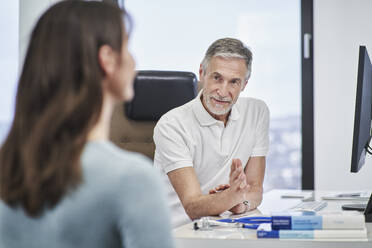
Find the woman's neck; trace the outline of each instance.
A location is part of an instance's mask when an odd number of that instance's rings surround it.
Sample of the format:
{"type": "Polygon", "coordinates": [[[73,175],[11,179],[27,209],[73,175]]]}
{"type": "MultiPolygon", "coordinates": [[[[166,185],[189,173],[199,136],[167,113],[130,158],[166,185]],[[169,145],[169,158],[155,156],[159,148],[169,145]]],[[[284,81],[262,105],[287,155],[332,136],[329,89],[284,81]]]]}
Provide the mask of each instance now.
{"type": "Polygon", "coordinates": [[[106,94],[106,95],[103,96],[103,102],[100,116],[98,121],[88,134],[88,140],[91,141],[104,140],[108,140],[109,138],[110,126],[112,113],[115,105],[115,103],[114,99],[110,96],[106,94]]]}

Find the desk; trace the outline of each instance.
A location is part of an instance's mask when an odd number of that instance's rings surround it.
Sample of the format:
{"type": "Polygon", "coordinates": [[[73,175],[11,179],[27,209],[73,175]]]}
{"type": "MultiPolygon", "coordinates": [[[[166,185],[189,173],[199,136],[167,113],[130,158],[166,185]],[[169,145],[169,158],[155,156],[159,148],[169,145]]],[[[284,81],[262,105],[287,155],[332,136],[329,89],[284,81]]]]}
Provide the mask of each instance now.
{"type": "MultiPolygon", "coordinates": [[[[230,248],[265,247],[291,248],[304,247],[347,248],[351,247],[353,248],[372,247],[372,223],[366,223],[368,234],[368,242],[364,241],[327,240],[290,240],[268,239],[256,239],[256,230],[244,229],[222,228],[209,231],[194,231],[192,223],[174,229],[174,236],[177,248],[186,248],[211,247],[215,248],[226,247],[230,248]]],[[[250,212],[249,215],[268,215],[274,211],[280,212],[285,210],[298,204],[301,200],[297,199],[285,199],[281,198],[282,194],[291,192],[291,190],[274,190],[264,194],[262,203],[257,210],[250,212]]],[[[341,211],[341,205],[348,201],[339,201],[331,200],[323,211],[341,211]]],[[[331,192],[314,192],[315,200],[320,200],[321,196],[331,192]]]]}

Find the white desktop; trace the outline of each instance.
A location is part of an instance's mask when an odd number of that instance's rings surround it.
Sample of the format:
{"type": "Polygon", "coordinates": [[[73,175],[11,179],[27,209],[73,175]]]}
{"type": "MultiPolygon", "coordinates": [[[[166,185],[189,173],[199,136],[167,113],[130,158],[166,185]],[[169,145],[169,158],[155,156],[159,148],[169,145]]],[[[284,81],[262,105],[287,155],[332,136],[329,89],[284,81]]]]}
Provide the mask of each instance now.
{"type": "MultiPolygon", "coordinates": [[[[338,247],[336,248],[351,247],[355,248],[364,247],[372,247],[372,223],[366,223],[367,231],[367,239],[332,239],[308,239],[294,240],[272,239],[258,239],[256,235],[256,230],[241,228],[213,228],[209,230],[194,230],[193,223],[189,223],[174,230],[174,236],[177,248],[190,247],[194,248],[203,247],[211,247],[215,248],[224,247],[283,247],[287,248],[294,247],[338,247]]],[[[327,205],[322,211],[349,214],[361,215],[364,213],[355,211],[351,212],[342,210],[342,205],[346,203],[357,202],[367,202],[364,200],[330,200],[322,199],[322,196],[327,196],[331,194],[336,194],[337,192],[316,191],[313,193],[309,191],[287,190],[273,190],[264,194],[263,201],[259,208],[246,214],[250,216],[268,216],[275,212],[284,212],[300,203],[303,199],[287,196],[297,194],[313,194],[314,201],[326,201],[327,205]]],[[[221,217],[225,217],[229,214],[225,212],[221,217]]]]}

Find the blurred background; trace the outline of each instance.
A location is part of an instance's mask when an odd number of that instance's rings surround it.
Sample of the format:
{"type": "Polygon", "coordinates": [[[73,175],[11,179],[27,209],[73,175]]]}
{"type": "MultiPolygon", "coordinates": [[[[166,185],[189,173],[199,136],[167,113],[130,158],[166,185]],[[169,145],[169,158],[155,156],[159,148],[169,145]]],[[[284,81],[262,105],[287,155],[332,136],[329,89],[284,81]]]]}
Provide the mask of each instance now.
{"type": "MultiPolygon", "coordinates": [[[[301,79],[300,0],[205,0],[201,1],[193,0],[183,1],[161,0],[156,1],[136,0],[125,0],[126,7],[134,18],[134,28],[131,38],[131,50],[137,62],[137,70],[172,70],[191,71],[198,75],[199,65],[209,45],[218,38],[231,37],[240,39],[250,47],[253,53],[252,75],[245,90],[240,96],[244,97],[254,97],[264,100],[269,107],[271,116],[270,137],[270,150],[267,160],[267,167],[264,186],[265,191],[275,188],[286,188],[297,189],[301,188],[301,79]]],[[[17,78],[22,66],[23,57],[27,47],[28,35],[38,16],[46,8],[55,1],[40,0],[36,1],[2,1],[0,12],[0,29],[5,38],[0,39],[1,54],[0,59],[1,88],[0,95],[0,143],[6,137],[13,115],[17,78]]]]}

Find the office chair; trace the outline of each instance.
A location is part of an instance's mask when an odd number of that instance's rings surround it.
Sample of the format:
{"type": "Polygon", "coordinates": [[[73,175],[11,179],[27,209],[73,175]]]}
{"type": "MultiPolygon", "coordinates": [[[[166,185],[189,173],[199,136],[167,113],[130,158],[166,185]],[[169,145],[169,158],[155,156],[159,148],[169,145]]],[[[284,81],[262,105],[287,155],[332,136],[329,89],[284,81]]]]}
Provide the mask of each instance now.
{"type": "Polygon", "coordinates": [[[134,82],[134,86],[135,96],[131,102],[118,105],[114,110],[111,123],[110,136],[110,140],[120,147],[124,149],[141,153],[153,159],[154,155],[155,147],[153,140],[153,130],[157,122],[163,114],[174,108],[182,105],[196,97],[198,89],[197,79],[195,74],[191,72],[169,71],[139,71],[134,82]]]}

